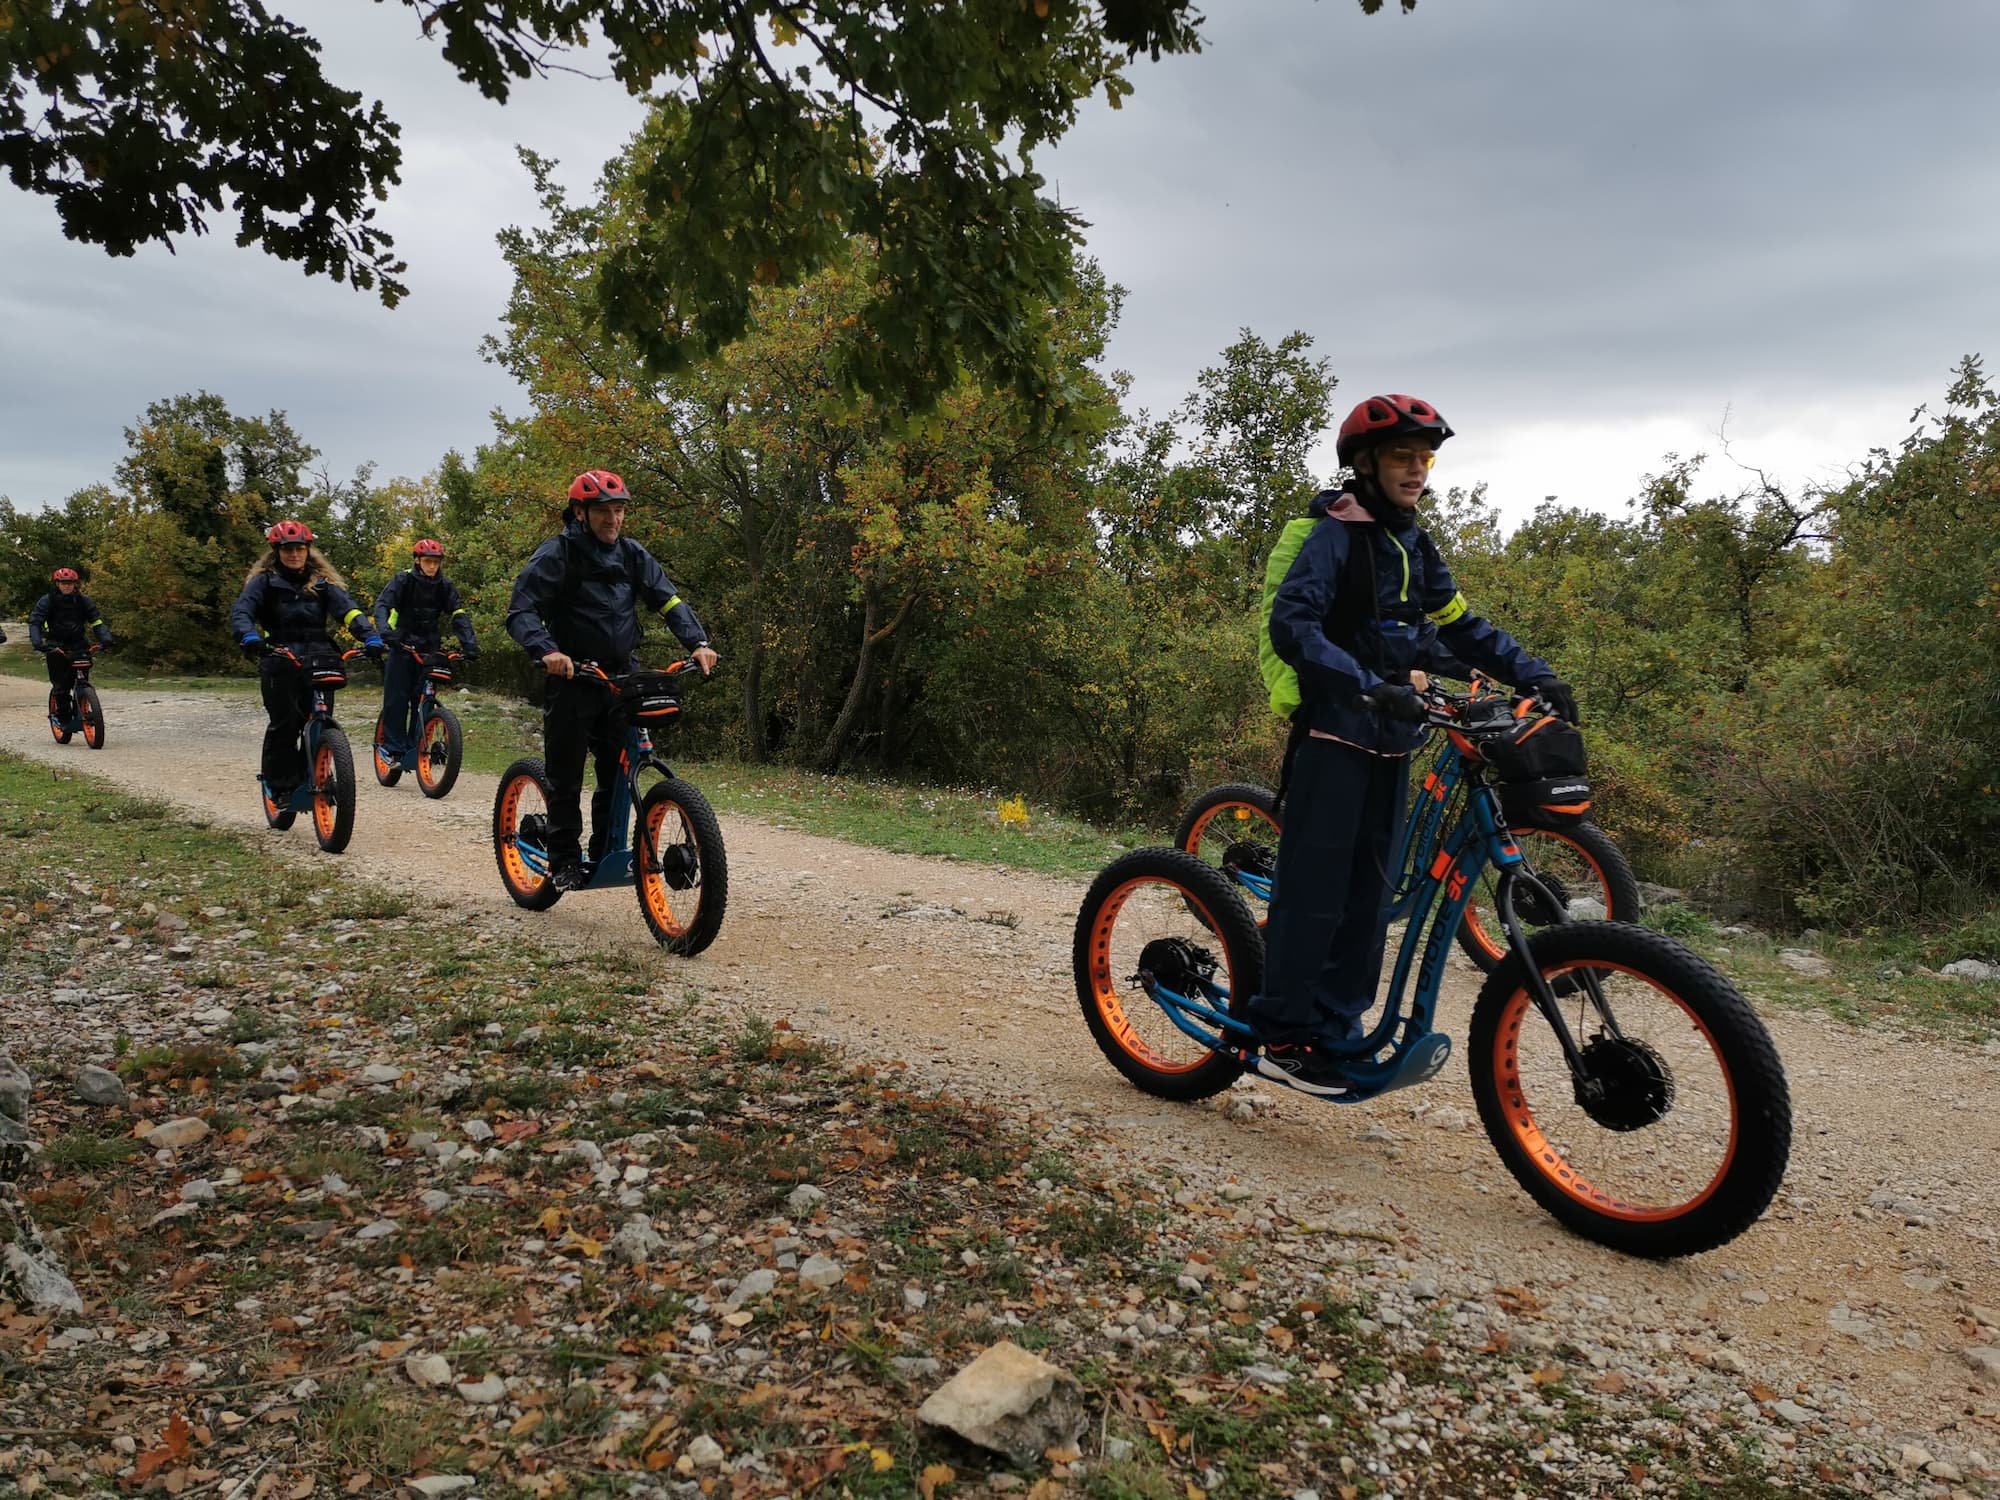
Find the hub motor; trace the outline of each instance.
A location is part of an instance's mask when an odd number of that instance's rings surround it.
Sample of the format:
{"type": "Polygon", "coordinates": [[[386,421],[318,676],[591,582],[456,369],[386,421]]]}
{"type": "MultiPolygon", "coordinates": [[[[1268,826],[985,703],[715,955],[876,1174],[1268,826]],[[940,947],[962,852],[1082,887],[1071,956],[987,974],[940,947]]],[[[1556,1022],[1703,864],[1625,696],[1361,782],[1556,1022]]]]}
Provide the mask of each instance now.
{"type": "Polygon", "coordinates": [[[1131,976],[1132,981],[1143,986],[1148,976],[1156,985],[1186,996],[1215,973],[1219,961],[1209,951],[1179,938],[1158,938],[1148,942],[1140,954],[1137,973],[1131,976]]]}
{"type": "Polygon", "coordinates": [[[1674,1098],[1673,1079],[1662,1058],[1643,1042],[1600,1035],[1581,1050],[1581,1069],[1575,1081],[1576,1101],[1597,1124],[1612,1131],[1629,1132],[1654,1124],[1669,1114],[1674,1098]]]}
{"type": "Polygon", "coordinates": [[[1222,865],[1225,870],[1236,871],[1267,879],[1273,875],[1275,868],[1275,851],[1261,842],[1246,840],[1230,844],[1223,854],[1222,865]]]}

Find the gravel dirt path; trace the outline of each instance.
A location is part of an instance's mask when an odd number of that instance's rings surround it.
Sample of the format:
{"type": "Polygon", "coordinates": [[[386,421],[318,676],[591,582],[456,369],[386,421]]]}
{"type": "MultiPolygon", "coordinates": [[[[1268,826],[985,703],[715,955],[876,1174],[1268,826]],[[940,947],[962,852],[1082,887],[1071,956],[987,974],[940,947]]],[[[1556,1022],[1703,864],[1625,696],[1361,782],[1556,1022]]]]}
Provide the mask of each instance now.
{"type": "MultiPolygon", "coordinates": [[[[1070,931],[1085,882],[900,855],[724,816],[733,894],[720,940],[699,960],[669,960],[696,986],[978,1098],[1015,1105],[1206,1185],[1233,1180],[1273,1212],[1343,1230],[1388,1237],[1412,1268],[1475,1297],[1527,1287],[1551,1327],[1583,1331],[1606,1322],[1634,1332],[1655,1358],[1716,1368],[1800,1402],[1816,1421],[2000,1453],[2000,1371],[1982,1375],[1972,1351],[2000,1340],[2000,1133],[1995,1052],[1858,1030],[1788,1010],[1767,1014],[1792,1085],[1796,1130],[1790,1177],[1765,1220],[1734,1244],[1694,1260],[1663,1265],[1627,1260],[1567,1235],[1514,1186],[1479,1127],[1461,1065],[1426,1087],[1341,1110],[1246,1084],[1215,1108],[1159,1104],[1128,1087],[1099,1057],[1079,1018],[1069,972],[1070,931]]],[[[44,689],[22,678],[0,677],[0,747],[93,775],[275,841],[301,859],[320,858],[303,823],[286,835],[264,831],[252,781],[263,714],[252,700],[107,687],[108,748],[53,745],[40,716],[44,689]]],[[[647,942],[632,896],[618,891],[570,898],[540,917],[515,912],[497,880],[487,835],[494,778],[467,773],[447,802],[427,802],[410,783],[384,791],[363,771],[356,835],[341,867],[510,924],[533,922],[544,938],[590,946],[647,942]]],[[[1456,958],[1439,1016],[1443,1029],[1461,1035],[1477,977],[1456,958]]],[[[346,695],[349,724],[365,726],[374,705],[366,691],[346,695]]]]}

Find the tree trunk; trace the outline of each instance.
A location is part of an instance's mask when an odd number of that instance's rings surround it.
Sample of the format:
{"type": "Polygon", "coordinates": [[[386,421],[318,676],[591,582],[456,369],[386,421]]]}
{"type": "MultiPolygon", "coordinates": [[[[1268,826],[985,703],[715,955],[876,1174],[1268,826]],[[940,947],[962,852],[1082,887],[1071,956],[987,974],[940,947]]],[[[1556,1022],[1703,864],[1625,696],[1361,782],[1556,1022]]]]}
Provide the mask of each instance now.
{"type": "Polygon", "coordinates": [[[877,627],[880,610],[879,590],[872,584],[864,588],[864,616],[860,651],[854,677],[840,709],[816,758],[817,767],[824,772],[836,771],[845,752],[847,742],[871,683],[877,647],[900,627],[910,614],[915,601],[914,593],[904,599],[894,618],[885,626],[877,627]]]}

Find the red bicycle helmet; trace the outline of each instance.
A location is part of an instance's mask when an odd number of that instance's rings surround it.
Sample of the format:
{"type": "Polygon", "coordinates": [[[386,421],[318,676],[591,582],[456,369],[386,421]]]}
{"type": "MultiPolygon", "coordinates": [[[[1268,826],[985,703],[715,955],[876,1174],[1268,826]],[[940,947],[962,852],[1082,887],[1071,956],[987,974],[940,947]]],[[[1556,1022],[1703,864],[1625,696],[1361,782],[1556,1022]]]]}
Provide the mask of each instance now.
{"type": "Polygon", "coordinates": [[[1379,438],[1418,435],[1434,435],[1440,444],[1454,434],[1452,429],[1435,407],[1418,398],[1401,394],[1370,396],[1355,407],[1339,427],[1336,445],[1337,459],[1343,467],[1351,466],[1355,457],[1365,445],[1379,438]]]}
{"type": "Polygon", "coordinates": [[[312,544],[315,540],[315,535],[305,523],[295,520],[283,520],[272,525],[267,532],[267,540],[274,548],[294,544],[312,544]]]}
{"type": "Polygon", "coordinates": [[[53,582],[79,582],[79,576],[76,570],[68,567],[59,567],[54,570],[51,576],[53,582]]]}
{"type": "Polygon", "coordinates": [[[432,557],[441,559],[444,555],[444,549],[441,543],[434,539],[426,538],[414,542],[412,549],[412,555],[416,557],[432,557]]]}
{"type": "Polygon", "coordinates": [[[629,503],[632,497],[619,474],[603,470],[590,470],[578,475],[569,488],[568,497],[570,501],[586,505],[593,503],[629,503]]]}

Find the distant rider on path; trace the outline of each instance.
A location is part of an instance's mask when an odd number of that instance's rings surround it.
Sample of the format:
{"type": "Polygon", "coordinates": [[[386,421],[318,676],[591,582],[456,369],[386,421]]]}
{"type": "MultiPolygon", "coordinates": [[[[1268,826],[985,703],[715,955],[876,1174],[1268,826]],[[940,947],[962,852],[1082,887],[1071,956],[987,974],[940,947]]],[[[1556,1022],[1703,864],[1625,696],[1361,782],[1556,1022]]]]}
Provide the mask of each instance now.
{"type": "Polygon", "coordinates": [[[46,670],[55,698],[55,716],[66,720],[72,712],[72,692],[77,676],[70,659],[90,649],[87,638],[94,633],[99,646],[111,646],[113,638],[94,601],[81,591],[78,571],[63,565],[52,571],[54,590],[41,596],[31,609],[27,623],[31,649],[44,654],[46,670]]]}
{"type": "Polygon", "coordinates": [[[395,575],[376,599],[373,615],[376,630],[390,653],[385,664],[381,738],[375,749],[379,774],[398,769],[416,734],[415,718],[422,680],[420,663],[398,647],[403,645],[427,654],[439,651],[443,626],[448,622],[457,634],[461,652],[468,661],[479,656],[472,620],[454,584],[442,573],[444,549],[439,541],[426,537],[412,544],[413,567],[395,575]]]}
{"type": "Polygon", "coordinates": [[[250,572],[230,614],[230,629],[245,654],[259,661],[261,690],[269,721],[263,740],[261,770],[271,801],[282,806],[307,775],[300,735],[312,713],[312,665],[337,656],[327,631],[341,626],[379,662],[384,643],[345,589],[341,577],[313,544],[316,536],[304,522],[287,519],[270,526],[266,536],[271,547],[250,572]],[[299,659],[297,663],[282,653],[287,650],[299,659]]]}
{"type": "Polygon", "coordinates": [[[612,676],[639,669],[640,607],[660,615],[706,676],[718,661],[700,622],[650,553],[633,539],[620,535],[630,495],[620,475],[593,469],[578,476],[567,491],[570,505],[562,532],[536,549],[514,583],[506,624],[511,635],[546,672],[543,727],[545,770],[549,779],[548,834],[552,882],[559,890],[579,890],[589,879],[582,858],[581,793],[586,757],[594,758],[598,777],[591,808],[590,852],[593,863],[607,846],[609,810],[623,746],[614,729],[614,697],[597,686],[575,680],[575,664],[593,660],[612,676]]]}

